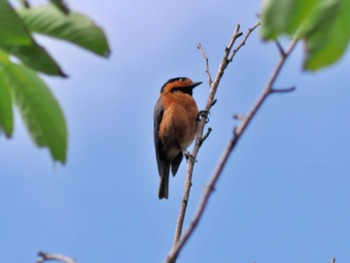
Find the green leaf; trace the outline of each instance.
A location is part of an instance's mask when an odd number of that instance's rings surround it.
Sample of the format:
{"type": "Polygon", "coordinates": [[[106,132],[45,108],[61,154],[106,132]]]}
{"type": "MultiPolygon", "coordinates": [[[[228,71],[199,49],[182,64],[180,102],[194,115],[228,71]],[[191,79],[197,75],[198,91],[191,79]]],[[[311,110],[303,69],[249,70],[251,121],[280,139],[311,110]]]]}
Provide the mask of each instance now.
{"type": "Polygon", "coordinates": [[[46,50],[33,41],[32,45],[10,46],[2,46],[3,49],[19,58],[22,62],[33,69],[49,75],[58,75],[63,77],[67,77],[60,67],[46,50]]]}
{"type": "Polygon", "coordinates": [[[59,0],[50,0],[52,4],[56,6],[59,10],[65,14],[69,14],[70,11],[68,7],[64,2],[65,1],[59,0]]]}
{"type": "Polygon", "coordinates": [[[13,115],[12,102],[11,91],[6,80],[5,72],[3,69],[3,65],[0,65],[0,130],[2,130],[3,129],[7,137],[11,137],[13,132],[13,115]]]}
{"type": "Polygon", "coordinates": [[[12,88],[16,104],[20,110],[21,115],[35,143],[40,147],[48,147],[52,157],[55,161],[60,161],[63,165],[66,161],[67,145],[67,129],[65,119],[62,111],[56,99],[55,99],[45,83],[31,70],[25,66],[11,63],[7,68],[7,75],[8,81],[12,88]]]}
{"type": "Polygon", "coordinates": [[[0,47],[20,59],[25,64],[34,69],[50,75],[56,75],[65,76],[65,75],[53,58],[46,52],[46,50],[37,44],[27,29],[24,23],[6,0],[0,0],[0,47]]]}
{"type": "Polygon", "coordinates": [[[349,17],[350,13],[350,0],[344,0],[340,1],[327,1],[319,13],[319,19],[304,36],[307,55],[304,62],[304,68],[310,70],[317,70],[321,68],[332,64],[339,60],[345,52],[348,46],[350,38],[350,21],[349,17]]]}
{"type": "Polygon", "coordinates": [[[32,38],[28,33],[25,27],[13,8],[6,0],[0,0],[0,45],[27,45],[32,42],[32,38]]]}
{"type": "Polygon", "coordinates": [[[317,11],[319,0],[309,0],[305,1],[297,0],[265,0],[263,3],[263,9],[261,18],[262,22],[261,32],[264,39],[276,39],[279,35],[285,34],[294,35],[300,27],[312,19],[316,9],[317,11]]]}
{"type": "Polygon", "coordinates": [[[273,40],[284,34],[305,40],[306,54],[304,62],[304,69],[311,70],[317,70],[323,67],[329,66],[339,60],[343,55],[350,41],[350,0],[265,0],[263,6],[261,31],[263,38],[273,40]]]}
{"type": "Polygon", "coordinates": [[[4,130],[5,134],[7,137],[11,137],[13,132],[13,114],[12,101],[11,90],[8,84],[6,72],[4,68],[10,63],[6,54],[0,50],[0,131],[4,130]]]}
{"type": "Polygon", "coordinates": [[[102,29],[98,26],[86,16],[75,12],[71,12],[67,15],[64,14],[51,5],[45,5],[28,9],[23,9],[17,10],[25,23],[31,31],[43,34],[68,41],[102,56],[109,56],[110,51],[107,39],[102,29]]]}

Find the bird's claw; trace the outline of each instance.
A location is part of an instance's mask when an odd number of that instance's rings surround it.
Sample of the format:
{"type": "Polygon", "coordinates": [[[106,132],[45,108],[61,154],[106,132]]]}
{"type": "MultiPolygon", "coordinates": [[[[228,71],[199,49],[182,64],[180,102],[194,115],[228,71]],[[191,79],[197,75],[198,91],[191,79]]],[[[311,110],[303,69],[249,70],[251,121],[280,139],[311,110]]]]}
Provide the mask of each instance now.
{"type": "Polygon", "coordinates": [[[210,114],[211,113],[207,110],[203,110],[199,111],[197,118],[197,121],[201,121],[203,117],[204,119],[205,117],[205,123],[208,123],[209,121],[209,117],[208,117],[210,114]]]}
{"type": "Polygon", "coordinates": [[[195,160],[194,156],[190,154],[192,153],[189,152],[187,151],[182,154],[185,156],[186,161],[190,160],[194,162],[195,160]]]}

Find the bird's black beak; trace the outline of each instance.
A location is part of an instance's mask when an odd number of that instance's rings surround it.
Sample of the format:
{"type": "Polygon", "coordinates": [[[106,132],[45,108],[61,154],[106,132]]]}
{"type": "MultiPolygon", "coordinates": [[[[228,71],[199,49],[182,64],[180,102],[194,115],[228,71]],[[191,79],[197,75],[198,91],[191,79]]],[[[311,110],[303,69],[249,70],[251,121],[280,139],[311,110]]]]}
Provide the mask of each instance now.
{"type": "Polygon", "coordinates": [[[196,82],[192,84],[191,87],[192,89],[201,84],[203,83],[201,82],[196,82]]]}

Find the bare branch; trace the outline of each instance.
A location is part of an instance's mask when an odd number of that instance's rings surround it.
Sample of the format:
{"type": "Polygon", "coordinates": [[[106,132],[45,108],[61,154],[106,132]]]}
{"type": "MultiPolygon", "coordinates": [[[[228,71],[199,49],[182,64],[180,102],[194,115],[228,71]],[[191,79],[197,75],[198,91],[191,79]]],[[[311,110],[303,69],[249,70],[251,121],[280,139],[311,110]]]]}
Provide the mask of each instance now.
{"type": "Polygon", "coordinates": [[[209,68],[209,61],[201,44],[200,42],[197,47],[201,52],[205,61],[206,69],[206,71],[205,71],[208,77],[209,85],[210,87],[212,83],[212,79],[209,68]]]}
{"type": "MultiPolygon", "coordinates": [[[[287,50],[283,56],[282,54],[278,63],[261,94],[258,98],[256,102],[248,113],[242,120],[240,124],[234,130],[234,134],[226,149],[225,149],[216,169],[207,186],[204,193],[196,212],[188,228],[181,239],[181,240],[176,241],[168,257],[167,262],[175,262],[177,256],[179,252],[192,234],[199,222],[201,218],[209,200],[217,181],[222,173],[222,171],[227,162],[228,159],[234,148],[248,126],[252,119],[260,108],[268,96],[274,92],[273,86],[286,60],[290,54],[294,49],[297,43],[297,39],[291,40],[291,42],[287,50]]],[[[220,65],[219,69],[217,76],[221,75],[220,74],[220,70],[223,67],[220,65]]],[[[225,54],[229,54],[226,51],[225,54]]]]}
{"type": "Polygon", "coordinates": [[[250,35],[260,24],[260,22],[259,22],[251,28],[249,28],[247,33],[241,42],[233,51],[230,57],[229,58],[230,63],[234,57],[239,50],[240,48],[244,46],[247,40],[250,35]]]}
{"type": "Polygon", "coordinates": [[[284,50],[282,46],[278,40],[275,40],[276,45],[279,51],[281,56],[284,57],[286,56],[286,52],[284,50]]]}
{"type": "MultiPolygon", "coordinates": [[[[190,193],[190,189],[192,185],[192,176],[194,165],[194,161],[203,142],[203,138],[207,138],[203,134],[204,128],[206,124],[205,118],[202,118],[198,124],[198,131],[194,147],[191,154],[195,158],[189,159],[187,168],[183,199],[182,200],[178,217],[175,233],[173,246],[166,260],[168,263],[175,262],[177,258],[178,254],[184,245],[193,231],[195,227],[192,223],[190,227],[191,233],[189,233],[180,240],[185,216],[190,193]]],[[[209,83],[211,83],[209,96],[204,111],[210,112],[211,107],[215,104],[216,100],[214,98],[221,79],[225,70],[230,62],[229,57],[235,41],[243,34],[239,31],[241,27],[237,24],[233,35],[227,47],[225,48],[224,55],[219,66],[217,73],[214,80],[209,83]]],[[[249,30],[244,39],[244,43],[247,39],[251,33],[258,25],[258,24],[249,30]]],[[[241,44],[240,45],[236,52],[245,44],[241,44]]],[[[206,66],[206,68],[209,72],[209,66],[206,66]]],[[[202,46],[199,50],[203,51],[202,46]]],[[[203,55],[206,61],[206,56],[203,55]]],[[[231,55],[232,59],[234,57],[231,55]]],[[[210,188],[209,192],[212,190],[210,188]]]]}
{"type": "Polygon", "coordinates": [[[176,245],[173,249],[173,253],[178,253],[183,246],[192,234],[201,218],[206,207],[212,192],[215,187],[217,181],[222,173],[222,171],[227,162],[228,159],[237,143],[243,134],[248,125],[266,99],[273,91],[272,87],[280,72],[286,60],[296,45],[297,40],[292,40],[288,49],[286,52],[286,56],[281,56],[281,57],[278,63],[266,85],[258,99],[246,116],[243,118],[239,126],[234,129],[234,134],[231,140],[224,151],[216,168],[203,194],[202,198],[195,214],[191,222],[189,227],[184,234],[182,238],[176,245]]]}
{"type": "Polygon", "coordinates": [[[77,262],[73,259],[64,255],[60,254],[53,254],[42,252],[38,252],[39,259],[38,257],[37,263],[43,263],[46,261],[60,261],[64,263],[75,263],[77,262]]]}
{"type": "Polygon", "coordinates": [[[238,113],[234,114],[233,118],[240,121],[244,119],[244,115],[240,114],[241,113],[238,113]]]}
{"type": "Polygon", "coordinates": [[[233,46],[238,38],[242,36],[242,34],[244,33],[240,32],[240,26],[238,23],[235,28],[235,30],[230,42],[229,43],[225,50],[226,60],[229,56],[230,51],[231,52],[233,46]]]}
{"type": "Polygon", "coordinates": [[[201,144],[207,139],[210,134],[212,130],[212,129],[213,128],[209,127],[206,134],[204,135],[201,141],[201,144]]]}
{"type": "Polygon", "coordinates": [[[250,122],[251,120],[255,115],[257,111],[261,106],[266,99],[270,94],[274,93],[273,86],[286,60],[290,54],[294,49],[297,43],[297,39],[293,39],[285,53],[285,56],[281,56],[281,57],[274,70],[265,87],[250,111],[245,117],[237,128],[235,134],[236,139],[238,140],[250,122]]]}
{"type": "Polygon", "coordinates": [[[292,92],[296,90],[296,87],[292,86],[294,87],[285,88],[281,88],[277,89],[276,88],[272,88],[271,93],[288,93],[292,92]]]}

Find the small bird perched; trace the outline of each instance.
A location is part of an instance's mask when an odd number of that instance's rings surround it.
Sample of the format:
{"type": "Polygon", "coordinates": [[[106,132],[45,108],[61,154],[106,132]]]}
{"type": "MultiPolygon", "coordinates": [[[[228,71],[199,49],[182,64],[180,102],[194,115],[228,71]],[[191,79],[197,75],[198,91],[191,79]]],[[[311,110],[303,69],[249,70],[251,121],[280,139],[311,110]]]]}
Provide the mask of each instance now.
{"type": "Polygon", "coordinates": [[[160,92],[160,96],[156,103],[154,110],[154,138],[157,162],[160,179],[159,193],[158,194],[159,199],[168,198],[168,189],[170,166],[174,177],[181,162],[188,146],[192,143],[196,135],[197,129],[198,108],[192,96],[193,87],[194,88],[203,82],[192,82],[191,78],[179,77],[168,80],[162,87],[160,92]]]}

